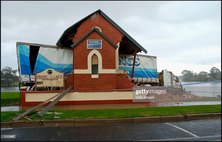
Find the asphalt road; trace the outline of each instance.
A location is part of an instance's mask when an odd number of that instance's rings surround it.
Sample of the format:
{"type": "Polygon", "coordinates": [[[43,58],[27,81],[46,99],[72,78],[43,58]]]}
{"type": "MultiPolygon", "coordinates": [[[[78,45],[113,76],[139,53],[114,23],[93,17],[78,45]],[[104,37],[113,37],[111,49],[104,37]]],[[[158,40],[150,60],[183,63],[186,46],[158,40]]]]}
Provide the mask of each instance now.
{"type": "Polygon", "coordinates": [[[221,141],[221,119],[208,119],[206,120],[198,120],[178,122],[158,123],[129,124],[126,123],[122,124],[102,125],[100,126],[85,126],[63,127],[47,127],[25,128],[1,128],[1,141],[158,141],[217,141],[221,141]]]}

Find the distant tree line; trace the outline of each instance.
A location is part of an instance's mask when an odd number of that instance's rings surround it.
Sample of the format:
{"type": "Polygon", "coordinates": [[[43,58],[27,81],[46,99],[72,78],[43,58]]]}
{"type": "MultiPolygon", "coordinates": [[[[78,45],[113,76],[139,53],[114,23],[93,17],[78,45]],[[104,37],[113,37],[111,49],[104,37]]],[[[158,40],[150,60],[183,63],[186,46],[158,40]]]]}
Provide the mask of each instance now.
{"type": "Polygon", "coordinates": [[[7,66],[1,70],[1,86],[11,86],[13,85],[14,87],[14,83],[17,81],[19,81],[19,77],[16,75],[18,70],[14,70],[10,67],[7,66]]]}
{"type": "Polygon", "coordinates": [[[208,71],[210,72],[201,71],[198,75],[197,73],[193,73],[193,71],[187,70],[183,70],[181,74],[184,75],[181,77],[183,77],[182,81],[189,81],[187,82],[192,81],[208,81],[221,80],[221,72],[218,68],[214,67],[213,67],[208,71]]]}

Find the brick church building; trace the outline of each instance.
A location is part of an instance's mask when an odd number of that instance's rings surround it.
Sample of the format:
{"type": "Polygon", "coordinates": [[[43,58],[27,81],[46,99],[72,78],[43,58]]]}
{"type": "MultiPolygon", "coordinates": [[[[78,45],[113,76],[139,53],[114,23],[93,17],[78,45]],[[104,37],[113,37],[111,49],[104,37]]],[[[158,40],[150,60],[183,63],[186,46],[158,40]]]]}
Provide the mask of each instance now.
{"type": "MultiPolygon", "coordinates": [[[[56,105],[90,104],[113,103],[132,103],[133,76],[135,60],[135,57],[138,52],[142,52],[147,53],[147,51],[136,41],[112,20],[103,12],[101,10],[97,10],[66,29],[57,42],[53,50],[57,48],[58,49],[66,48],[68,51],[73,53],[72,62],[73,69],[71,69],[69,73],[66,73],[64,80],[64,88],[66,89],[73,85],[73,89],[62,98],[56,105]],[[119,70],[119,55],[134,55],[131,78],[126,74],[124,70],[119,70]]],[[[44,101],[58,93],[60,91],[27,91],[25,87],[21,89],[21,106],[30,105],[36,105],[44,101]]],[[[39,47],[43,47],[45,45],[39,45],[39,47]]]]}
{"type": "Polygon", "coordinates": [[[123,72],[118,70],[118,66],[119,54],[134,54],[138,52],[144,51],[146,53],[147,51],[129,35],[113,21],[104,13],[100,10],[98,10],[84,18],[70,27],[65,31],[57,42],[57,46],[64,47],[71,47],[73,50],[73,65],[74,75],[68,75],[67,80],[66,88],[73,84],[74,86],[74,91],[107,90],[111,91],[117,89],[132,88],[131,79],[123,72]]]}

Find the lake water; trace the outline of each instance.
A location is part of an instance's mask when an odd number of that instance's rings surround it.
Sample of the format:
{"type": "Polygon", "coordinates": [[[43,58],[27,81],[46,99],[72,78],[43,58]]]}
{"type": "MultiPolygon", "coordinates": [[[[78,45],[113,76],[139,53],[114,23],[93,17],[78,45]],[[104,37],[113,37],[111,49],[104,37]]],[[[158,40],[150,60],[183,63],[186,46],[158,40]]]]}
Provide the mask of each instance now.
{"type": "Polygon", "coordinates": [[[212,82],[208,83],[200,82],[182,82],[183,89],[184,87],[186,91],[191,91],[191,93],[199,96],[213,97],[217,97],[217,95],[220,95],[221,97],[221,82],[212,82]]]}
{"type": "Polygon", "coordinates": [[[19,90],[20,92],[19,87],[1,87],[1,92],[19,92],[19,90]]]}

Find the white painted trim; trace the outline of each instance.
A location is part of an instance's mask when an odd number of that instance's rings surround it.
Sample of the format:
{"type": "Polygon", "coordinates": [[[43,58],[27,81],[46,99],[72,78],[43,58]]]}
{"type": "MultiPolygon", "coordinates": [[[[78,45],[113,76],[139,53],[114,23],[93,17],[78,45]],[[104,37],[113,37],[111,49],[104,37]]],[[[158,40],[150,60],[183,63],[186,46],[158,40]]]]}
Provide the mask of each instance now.
{"type": "MultiPolygon", "coordinates": [[[[133,92],[131,91],[115,91],[111,92],[70,92],[65,95],[60,101],[85,101],[102,100],[126,100],[133,99],[133,92]]],[[[25,97],[25,101],[27,102],[31,102],[44,101],[53,96],[57,94],[58,93],[52,93],[48,92],[50,93],[26,93],[25,97]]]]}
{"type": "Polygon", "coordinates": [[[99,75],[91,75],[91,78],[99,78],[99,75]]]}
{"type": "Polygon", "coordinates": [[[102,32],[101,28],[100,28],[96,26],[91,29],[96,28],[102,33],[102,32]]]}
{"type": "MultiPolygon", "coordinates": [[[[99,71],[99,74],[107,74],[107,73],[111,74],[115,74],[118,72],[114,69],[103,69],[99,71]]],[[[74,74],[92,74],[90,73],[92,72],[87,69],[75,69],[74,72],[74,74]]]]}
{"type": "Polygon", "coordinates": [[[95,55],[93,54],[97,55],[98,59],[98,73],[99,75],[101,68],[102,70],[102,57],[99,51],[95,49],[93,49],[88,55],[88,68],[91,74],[91,63],[92,59],[91,61],[93,55],[95,55]]]}
{"type": "Polygon", "coordinates": [[[120,43],[118,43],[117,46],[118,46],[115,51],[115,57],[116,67],[116,71],[120,70],[119,69],[119,51],[120,43]]]}
{"type": "Polygon", "coordinates": [[[89,69],[74,69],[74,74],[91,74],[91,70],[90,72],[89,69]]]}
{"type": "Polygon", "coordinates": [[[103,69],[98,73],[102,74],[111,73],[112,74],[116,74],[116,70],[114,69],[103,69]]]}
{"type": "Polygon", "coordinates": [[[116,69],[102,69],[102,57],[100,53],[100,52],[95,49],[93,49],[88,55],[88,60],[87,58],[88,64],[87,66],[89,67],[86,69],[74,69],[74,74],[92,74],[91,71],[91,59],[94,54],[97,55],[98,59],[98,74],[102,74],[107,73],[116,74],[116,69]]]}

